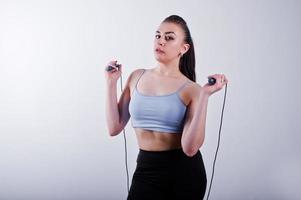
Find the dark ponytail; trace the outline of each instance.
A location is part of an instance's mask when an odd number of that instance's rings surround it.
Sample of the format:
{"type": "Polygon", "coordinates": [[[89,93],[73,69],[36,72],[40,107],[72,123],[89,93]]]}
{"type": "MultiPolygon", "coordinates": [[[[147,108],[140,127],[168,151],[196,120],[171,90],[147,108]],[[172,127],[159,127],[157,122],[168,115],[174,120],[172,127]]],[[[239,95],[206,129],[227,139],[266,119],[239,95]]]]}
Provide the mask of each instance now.
{"type": "Polygon", "coordinates": [[[179,68],[182,73],[188,78],[194,82],[196,82],[195,67],[195,56],[194,47],[191,35],[187,25],[184,19],[181,17],[177,15],[171,15],[163,20],[163,22],[174,23],[178,25],[183,29],[185,36],[184,41],[190,45],[190,47],[188,51],[183,55],[181,56],[179,64],[179,68]]]}

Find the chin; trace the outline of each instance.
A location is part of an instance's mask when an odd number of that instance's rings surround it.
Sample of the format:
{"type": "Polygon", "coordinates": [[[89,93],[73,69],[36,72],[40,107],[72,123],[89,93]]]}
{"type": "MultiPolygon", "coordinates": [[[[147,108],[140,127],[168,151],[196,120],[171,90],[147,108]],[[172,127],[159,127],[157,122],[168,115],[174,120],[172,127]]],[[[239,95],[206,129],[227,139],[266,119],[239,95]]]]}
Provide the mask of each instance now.
{"type": "Polygon", "coordinates": [[[162,63],[166,62],[164,61],[166,60],[159,57],[155,56],[155,58],[158,62],[162,63]]]}
{"type": "Polygon", "coordinates": [[[157,54],[154,55],[154,56],[157,61],[160,62],[164,62],[162,63],[166,62],[167,59],[163,56],[161,56],[157,54]]]}

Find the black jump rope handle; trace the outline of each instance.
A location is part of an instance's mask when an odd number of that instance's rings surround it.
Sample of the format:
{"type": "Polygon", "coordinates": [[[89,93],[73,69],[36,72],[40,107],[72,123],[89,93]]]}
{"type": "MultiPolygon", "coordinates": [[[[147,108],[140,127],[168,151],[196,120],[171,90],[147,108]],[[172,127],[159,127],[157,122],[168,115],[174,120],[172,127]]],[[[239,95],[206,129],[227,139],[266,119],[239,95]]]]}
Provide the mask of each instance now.
{"type": "Polygon", "coordinates": [[[209,77],[208,80],[209,85],[214,85],[216,83],[216,79],[212,77],[209,77]]]}
{"type": "MultiPolygon", "coordinates": [[[[113,66],[109,65],[106,67],[106,71],[111,71],[115,68],[113,66]]],[[[118,70],[121,64],[115,64],[114,66],[118,68],[118,70]]]]}
{"type": "MultiPolygon", "coordinates": [[[[208,80],[209,85],[214,85],[216,83],[216,79],[212,77],[209,77],[208,80]]],[[[111,71],[115,68],[114,67],[110,65],[106,67],[106,71],[111,71]]],[[[115,64],[115,67],[119,68],[121,64],[115,64]]]]}

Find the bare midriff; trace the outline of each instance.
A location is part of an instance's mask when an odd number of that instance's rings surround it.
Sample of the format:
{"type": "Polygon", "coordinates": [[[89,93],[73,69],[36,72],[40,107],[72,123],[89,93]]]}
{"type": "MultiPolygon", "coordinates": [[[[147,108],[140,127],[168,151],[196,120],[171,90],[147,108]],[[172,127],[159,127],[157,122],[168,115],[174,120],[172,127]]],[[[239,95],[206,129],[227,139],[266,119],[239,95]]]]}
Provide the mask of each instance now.
{"type": "Polygon", "coordinates": [[[163,151],[175,149],[180,149],[181,147],[181,138],[182,134],[180,133],[173,133],[161,132],[149,130],[147,130],[139,128],[135,128],[138,144],[140,149],[148,151],[163,151]]]}

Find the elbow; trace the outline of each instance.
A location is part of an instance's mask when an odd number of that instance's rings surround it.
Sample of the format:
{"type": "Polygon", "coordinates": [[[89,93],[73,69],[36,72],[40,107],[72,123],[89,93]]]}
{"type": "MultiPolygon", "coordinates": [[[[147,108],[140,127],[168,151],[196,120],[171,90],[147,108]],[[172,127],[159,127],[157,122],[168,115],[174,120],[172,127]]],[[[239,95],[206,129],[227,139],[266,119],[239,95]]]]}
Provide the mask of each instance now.
{"type": "Polygon", "coordinates": [[[121,124],[113,123],[107,123],[107,131],[111,137],[116,136],[121,132],[123,127],[122,128],[121,124]]]}
{"type": "Polygon", "coordinates": [[[109,129],[109,136],[114,137],[112,136],[117,136],[121,131],[121,130],[114,128],[113,129],[109,129]]]}
{"type": "Polygon", "coordinates": [[[188,157],[192,157],[198,152],[198,148],[193,148],[189,147],[191,148],[183,148],[183,151],[188,157]]]}
{"type": "Polygon", "coordinates": [[[113,131],[111,132],[110,130],[109,135],[112,137],[118,135],[120,133],[114,132],[113,131]]]}
{"type": "Polygon", "coordinates": [[[200,147],[202,146],[203,142],[199,143],[201,144],[186,144],[186,146],[184,142],[184,145],[182,142],[183,151],[188,157],[192,157],[197,154],[197,151],[198,153],[200,147]]]}

